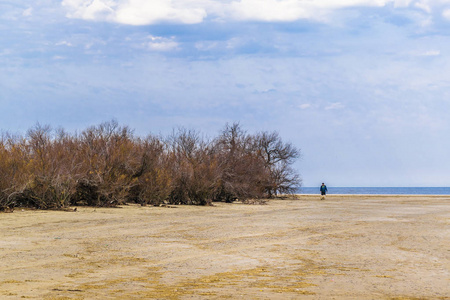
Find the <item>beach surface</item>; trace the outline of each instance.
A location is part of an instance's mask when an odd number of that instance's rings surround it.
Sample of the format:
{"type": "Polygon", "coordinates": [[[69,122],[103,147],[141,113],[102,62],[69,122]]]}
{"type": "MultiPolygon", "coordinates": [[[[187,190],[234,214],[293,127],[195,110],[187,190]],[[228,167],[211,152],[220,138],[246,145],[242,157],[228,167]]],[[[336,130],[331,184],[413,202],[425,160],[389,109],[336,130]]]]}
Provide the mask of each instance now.
{"type": "Polygon", "coordinates": [[[13,213],[0,214],[0,299],[288,299],[450,299],[450,196],[329,195],[322,202],[319,195],[297,195],[298,199],[272,200],[265,205],[254,205],[217,203],[212,207],[177,206],[163,207],[145,207],[130,205],[117,208],[78,207],[76,212],[17,210],[13,213]]]}

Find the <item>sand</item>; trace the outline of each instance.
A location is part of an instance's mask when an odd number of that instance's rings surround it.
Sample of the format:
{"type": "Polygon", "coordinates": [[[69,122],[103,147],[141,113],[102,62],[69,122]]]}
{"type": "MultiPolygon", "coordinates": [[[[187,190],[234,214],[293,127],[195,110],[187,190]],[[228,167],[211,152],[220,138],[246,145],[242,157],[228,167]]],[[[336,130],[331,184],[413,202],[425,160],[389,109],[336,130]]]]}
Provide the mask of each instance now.
{"type": "Polygon", "coordinates": [[[76,212],[17,210],[13,213],[0,214],[0,299],[280,299],[450,299],[450,223],[450,196],[399,196],[331,195],[321,202],[319,196],[300,195],[299,199],[269,201],[267,205],[252,205],[219,203],[212,207],[177,206],[173,207],[143,207],[132,205],[116,208],[91,208],[79,207],[76,212]]]}

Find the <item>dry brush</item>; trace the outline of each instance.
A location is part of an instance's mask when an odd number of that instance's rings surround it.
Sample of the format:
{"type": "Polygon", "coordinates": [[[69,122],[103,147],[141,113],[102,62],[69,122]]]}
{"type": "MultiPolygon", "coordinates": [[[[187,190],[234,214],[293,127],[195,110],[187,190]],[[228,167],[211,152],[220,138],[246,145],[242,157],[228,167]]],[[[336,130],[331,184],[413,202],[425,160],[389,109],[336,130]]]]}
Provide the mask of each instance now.
{"type": "Polygon", "coordinates": [[[114,206],[132,202],[144,205],[159,205],[163,203],[198,205],[209,205],[214,201],[227,201],[270,198],[280,193],[292,193],[302,182],[292,166],[300,154],[298,149],[289,143],[284,143],[277,132],[263,132],[248,135],[237,123],[226,125],[217,137],[210,139],[203,137],[199,132],[182,128],[175,130],[169,137],[149,136],[144,138],[135,136],[130,128],[119,125],[115,120],[84,129],[81,133],[70,134],[61,129],[53,130],[48,126],[36,125],[23,136],[15,136],[3,133],[0,140],[0,211],[8,211],[18,207],[31,207],[41,209],[60,209],[75,205],[102,206],[114,206]]]}

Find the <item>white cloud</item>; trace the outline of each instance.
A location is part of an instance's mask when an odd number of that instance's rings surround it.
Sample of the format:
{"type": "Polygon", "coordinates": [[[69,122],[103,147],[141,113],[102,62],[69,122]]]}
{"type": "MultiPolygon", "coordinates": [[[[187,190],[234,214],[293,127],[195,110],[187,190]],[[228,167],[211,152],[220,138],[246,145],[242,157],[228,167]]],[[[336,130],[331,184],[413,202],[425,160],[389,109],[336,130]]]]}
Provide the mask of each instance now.
{"type": "Polygon", "coordinates": [[[63,0],[62,5],[66,7],[70,10],[69,17],[84,19],[89,20],[106,20],[110,19],[114,12],[114,8],[116,5],[115,1],[107,0],[63,0]]]}
{"type": "Polygon", "coordinates": [[[243,0],[241,1],[235,1],[231,3],[231,11],[234,16],[239,19],[250,19],[266,21],[293,21],[302,18],[310,18],[311,9],[308,9],[297,1],[287,0],[289,1],[265,0],[243,0]]]}
{"type": "Polygon", "coordinates": [[[420,1],[414,4],[414,6],[418,8],[423,10],[428,13],[431,13],[431,7],[427,3],[423,1],[420,1]]]}
{"type": "Polygon", "coordinates": [[[345,107],[341,102],[337,102],[333,103],[325,107],[325,110],[332,110],[341,109],[345,107]]]}
{"type": "Polygon", "coordinates": [[[66,7],[69,11],[68,16],[74,18],[78,18],[90,20],[110,21],[124,24],[135,25],[146,25],[166,21],[178,23],[192,24],[201,22],[206,16],[206,10],[200,5],[203,1],[181,0],[154,0],[150,1],[144,0],[63,0],[62,5],[66,7]]]}
{"type": "Polygon", "coordinates": [[[33,7],[32,9],[31,7],[23,11],[22,15],[26,17],[31,16],[32,16],[33,11],[33,7]]]}
{"type": "Polygon", "coordinates": [[[326,21],[329,15],[336,11],[346,8],[359,7],[383,7],[388,5],[392,5],[396,8],[400,8],[413,7],[418,8],[428,13],[432,12],[433,7],[440,7],[450,2],[449,0],[342,0],[338,1],[334,0],[311,0],[307,1],[303,0],[240,0],[231,2],[231,17],[245,20],[250,19],[264,21],[291,21],[299,19],[309,19],[321,21],[326,21]]]}
{"type": "Polygon", "coordinates": [[[165,38],[161,37],[149,36],[150,41],[146,44],[150,50],[157,51],[169,51],[177,48],[178,47],[178,43],[174,41],[174,38],[165,38]]]}
{"type": "Polygon", "coordinates": [[[57,46],[66,46],[70,47],[73,46],[70,42],[63,40],[65,41],[61,41],[55,44],[57,46]]]}
{"type": "Polygon", "coordinates": [[[396,0],[398,1],[394,1],[394,6],[397,7],[406,7],[413,1],[409,0],[396,0]]]}
{"type": "Polygon", "coordinates": [[[431,51],[427,51],[422,55],[425,56],[438,56],[440,55],[440,51],[438,50],[429,50],[431,51]]]}
{"type": "Polygon", "coordinates": [[[207,51],[216,49],[218,47],[219,43],[215,41],[211,42],[212,41],[201,41],[195,43],[195,48],[201,51],[207,51]]]}
{"type": "Polygon", "coordinates": [[[144,0],[130,0],[125,3],[120,5],[116,11],[116,20],[121,23],[136,25],[141,25],[150,24],[163,21],[168,21],[180,23],[191,24],[202,22],[206,15],[205,9],[201,7],[197,1],[189,1],[175,0],[171,1],[163,0],[154,0],[150,1],[144,0]]]}
{"type": "Polygon", "coordinates": [[[439,50],[428,50],[426,51],[419,51],[405,52],[406,54],[411,56],[414,57],[428,57],[439,56],[441,55],[441,51],[439,50]]]}
{"type": "Polygon", "coordinates": [[[449,20],[450,20],[450,9],[445,9],[442,14],[443,17],[449,20]]]}
{"type": "Polygon", "coordinates": [[[55,60],[64,60],[67,58],[63,56],[60,56],[56,55],[58,56],[53,56],[52,59],[55,60]]]}
{"type": "Polygon", "coordinates": [[[307,103],[306,103],[299,105],[299,108],[302,109],[307,109],[311,107],[311,104],[307,103]]]}
{"type": "MultiPolygon", "coordinates": [[[[168,22],[189,24],[200,23],[207,17],[213,18],[263,21],[292,21],[300,19],[306,19],[326,21],[329,15],[340,9],[355,7],[380,7],[392,5],[396,8],[418,8],[426,13],[431,13],[434,8],[442,9],[449,5],[450,0],[317,0],[231,0],[225,1],[211,0],[90,0],[63,0],[62,4],[68,11],[68,17],[90,20],[108,21],[133,25],[144,25],[162,22],[168,22]]],[[[450,12],[443,11],[444,16],[450,18],[450,12]]]]}

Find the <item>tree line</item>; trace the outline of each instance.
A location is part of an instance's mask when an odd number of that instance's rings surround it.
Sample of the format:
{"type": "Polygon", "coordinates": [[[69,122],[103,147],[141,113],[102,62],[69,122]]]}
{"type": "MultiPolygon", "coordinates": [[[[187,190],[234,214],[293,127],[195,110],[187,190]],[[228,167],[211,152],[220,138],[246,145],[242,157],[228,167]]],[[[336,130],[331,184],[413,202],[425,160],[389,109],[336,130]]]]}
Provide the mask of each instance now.
{"type": "Polygon", "coordinates": [[[10,210],[16,207],[30,207],[40,209],[62,209],[69,206],[83,205],[92,206],[113,206],[129,203],[138,203],[142,205],[176,204],[209,205],[214,201],[232,202],[237,199],[242,200],[270,198],[280,194],[293,193],[302,182],[292,165],[301,153],[296,147],[283,141],[277,132],[261,132],[249,135],[238,123],[225,125],[216,138],[205,138],[198,131],[181,128],[175,130],[166,137],[151,135],[144,138],[135,136],[129,126],[122,126],[113,120],[86,129],[79,133],[69,133],[62,129],[53,130],[48,126],[37,124],[22,135],[2,134],[0,141],[0,210],[10,210]]]}

